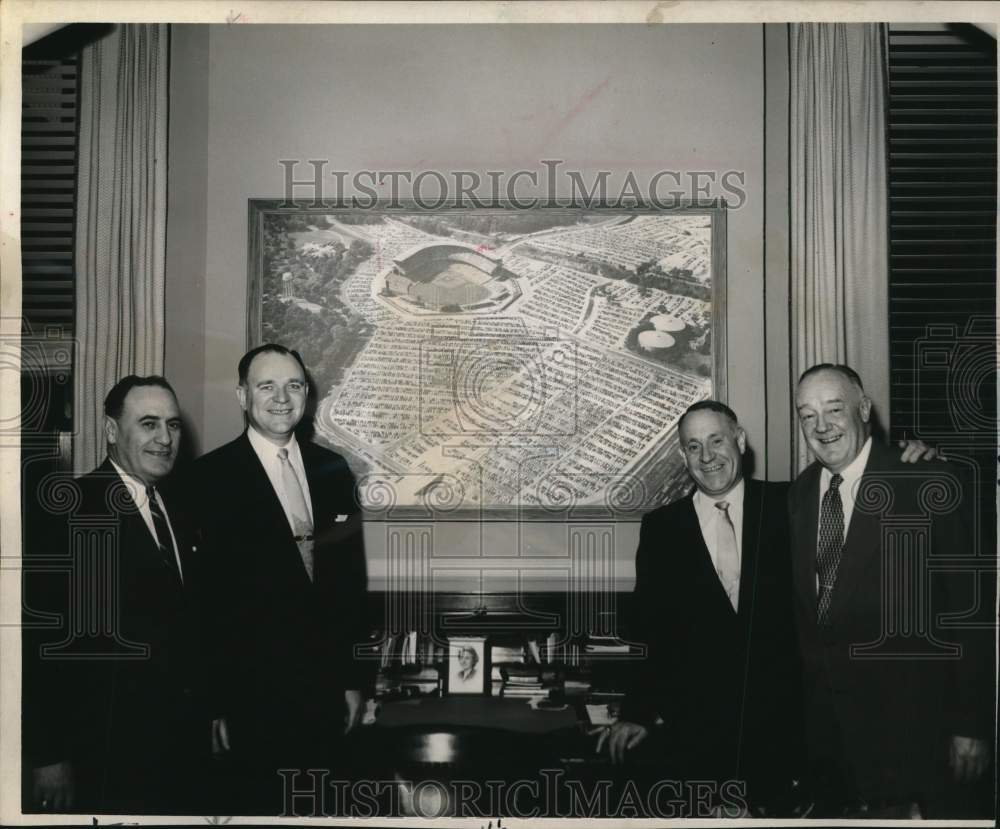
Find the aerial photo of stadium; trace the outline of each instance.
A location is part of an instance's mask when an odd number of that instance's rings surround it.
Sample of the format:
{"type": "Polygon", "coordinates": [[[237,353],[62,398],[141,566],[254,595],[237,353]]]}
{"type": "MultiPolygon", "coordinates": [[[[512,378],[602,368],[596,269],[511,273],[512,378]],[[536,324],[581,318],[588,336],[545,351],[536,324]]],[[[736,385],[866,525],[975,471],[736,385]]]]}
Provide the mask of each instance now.
{"type": "Polygon", "coordinates": [[[718,382],[715,316],[722,273],[714,259],[713,210],[642,212],[623,210],[556,211],[544,214],[468,210],[442,213],[284,211],[261,208],[261,337],[298,345],[317,385],[316,437],[345,451],[359,477],[366,506],[375,509],[390,491],[393,506],[433,507],[454,516],[483,511],[524,514],[593,507],[621,514],[641,510],[679,493],[687,484],[677,448],[676,419],[691,402],[711,395],[718,382]]]}

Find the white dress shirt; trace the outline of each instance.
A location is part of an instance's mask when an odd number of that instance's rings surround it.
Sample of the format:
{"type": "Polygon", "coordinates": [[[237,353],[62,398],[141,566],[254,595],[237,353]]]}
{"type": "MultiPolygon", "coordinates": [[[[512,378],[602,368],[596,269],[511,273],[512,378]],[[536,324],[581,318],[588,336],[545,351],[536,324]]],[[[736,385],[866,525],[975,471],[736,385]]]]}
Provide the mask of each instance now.
{"type": "Polygon", "coordinates": [[[693,495],[693,502],[698,518],[702,535],[708,549],[714,567],[718,572],[718,553],[717,546],[718,522],[725,520],[723,511],[715,507],[715,502],[726,501],[729,505],[728,513],[735,532],[737,552],[742,566],[742,528],[745,485],[742,478],[731,491],[721,496],[708,495],[699,489],[693,495]]]}
{"type": "Polygon", "coordinates": [[[277,452],[282,448],[288,450],[288,460],[294,470],[300,484],[309,514],[309,521],[313,523],[311,496],[300,449],[294,434],[284,447],[280,447],[270,442],[251,426],[247,430],[247,436],[251,445],[264,468],[274,491],[278,497],[289,525],[293,532],[296,525],[284,489],[281,472],[281,461],[277,452]]]}
{"type": "MultiPolygon", "coordinates": [[[[121,478],[138,509],[154,541],[159,545],[160,541],[157,536],[146,492],[146,486],[143,482],[124,471],[125,470],[111,458],[112,465],[121,478]]],[[[178,571],[183,582],[183,571],[174,533],[168,512],[158,490],[154,489],[154,494],[161,511],[166,521],[171,537],[169,541],[177,565],[178,571]]]]}

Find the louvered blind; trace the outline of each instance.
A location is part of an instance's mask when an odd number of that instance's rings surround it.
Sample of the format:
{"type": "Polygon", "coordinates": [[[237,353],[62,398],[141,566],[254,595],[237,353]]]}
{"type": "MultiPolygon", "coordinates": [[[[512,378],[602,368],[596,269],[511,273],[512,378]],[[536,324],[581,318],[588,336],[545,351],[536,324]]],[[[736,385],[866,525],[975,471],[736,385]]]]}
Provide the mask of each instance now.
{"type": "Polygon", "coordinates": [[[964,446],[981,445],[991,456],[996,435],[996,345],[997,83],[996,40],[968,25],[946,25],[934,30],[894,25],[887,32],[887,75],[890,274],[891,424],[894,438],[916,434],[940,441],[958,441],[964,446]]]}
{"type": "Polygon", "coordinates": [[[68,339],[73,333],[74,293],[74,262],[73,253],[77,156],[77,60],[75,56],[56,60],[23,60],[22,65],[22,114],[21,209],[23,317],[27,328],[37,336],[45,332],[50,336],[55,332],[68,339]]]}

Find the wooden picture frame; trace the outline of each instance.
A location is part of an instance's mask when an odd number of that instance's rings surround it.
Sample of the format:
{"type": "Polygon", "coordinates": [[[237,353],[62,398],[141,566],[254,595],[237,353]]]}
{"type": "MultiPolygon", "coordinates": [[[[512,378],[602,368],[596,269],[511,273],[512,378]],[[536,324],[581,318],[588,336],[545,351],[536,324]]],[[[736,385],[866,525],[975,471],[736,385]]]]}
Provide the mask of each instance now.
{"type": "Polygon", "coordinates": [[[464,695],[482,695],[489,693],[490,681],[490,667],[488,662],[485,636],[454,636],[448,638],[448,657],[445,690],[447,694],[464,695]]]}

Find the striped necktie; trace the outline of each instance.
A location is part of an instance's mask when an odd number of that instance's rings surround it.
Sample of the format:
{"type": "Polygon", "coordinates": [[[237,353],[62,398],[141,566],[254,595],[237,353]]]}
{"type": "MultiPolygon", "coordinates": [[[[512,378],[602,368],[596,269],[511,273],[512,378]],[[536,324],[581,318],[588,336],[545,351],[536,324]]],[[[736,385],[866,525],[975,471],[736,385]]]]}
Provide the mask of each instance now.
{"type": "Polygon", "coordinates": [[[178,566],[168,523],[158,501],[155,488],[147,485],[146,491],[147,501],[152,519],[158,548],[165,564],[181,579],[181,575],[178,566]]]}
{"type": "Polygon", "coordinates": [[[843,506],[839,488],[843,480],[841,474],[833,474],[827,490],[822,499],[816,566],[818,581],[817,621],[822,625],[828,622],[829,611],[841,559],[844,540],[844,519],[843,506]]]}

